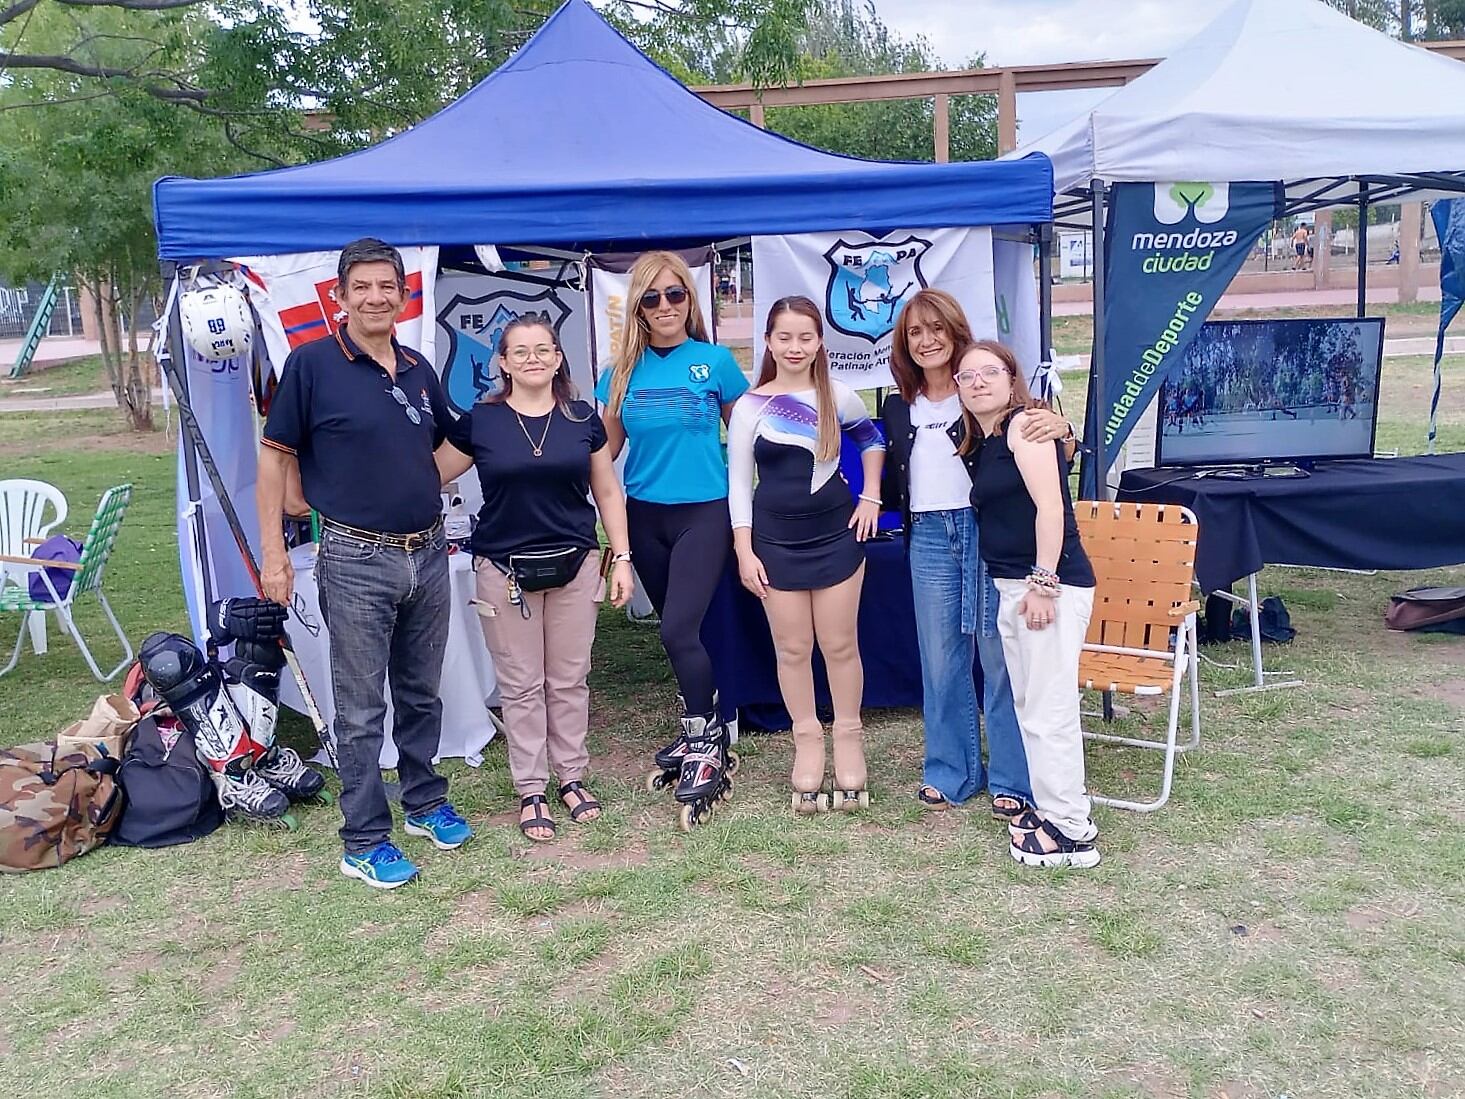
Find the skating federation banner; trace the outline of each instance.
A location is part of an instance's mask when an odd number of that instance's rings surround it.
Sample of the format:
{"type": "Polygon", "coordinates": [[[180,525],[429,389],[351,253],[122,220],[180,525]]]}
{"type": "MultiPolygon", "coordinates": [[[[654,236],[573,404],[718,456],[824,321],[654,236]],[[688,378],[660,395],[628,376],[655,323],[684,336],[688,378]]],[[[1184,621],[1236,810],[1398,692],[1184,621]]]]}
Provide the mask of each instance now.
{"type": "MultiPolygon", "coordinates": [[[[335,295],[339,251],[239,258],[232,261],[244,268],[250,298],[258,315],[271,364],[277,377],[291,349],[336,331],[345,319],[335,295]]],[[[438,248],[434,246],[400,248],[406,272],[407,302],[395,328],[399,341],[433,359],[434,326],[423,321],[434,316],[434,285],[437,269],[438,248]]]]}
{"type": "Polygon", "coordinates": [[[995,317],[998,339],[1014,353],[1032,392],[1047,398],[1061,389],[1056,372],[1045,370],[1042,362],[1040,317],[1032,244],[1021,241],[993,239],[995,317]]]}
{"type": "Polygon", "coordinates": [[[762,359],[762,319],[773,302],[788,295],[805,295],[821,306],[832,375],[853,388],[865,389],[892,385],[889,367],[892,331],[901,308],[914,293],[927,286],[949,291],[960,302],[978,339],[999,337],[995,308],[992,238],[988,228],[950,228],[930,230],[897,230],[877,236],[859,232],[753,237],[752,247],[755,279],[755,314],[753,330],[753,360],[756,365],[762,359]]]}
{"type": "Polygon", "coordinates": [[[449,402],[458,413],[466,413],[479,398],[501,388],[498,342],[508,322],[531,313],[546,319],[557,335],[573,380],[582,398],[589,399],[593,391],[593,374],[590,367],[588,306],[584,292],[572,286],[566,269],[558,272],[497,273],[490,275],[450,272],[440,275],[434,292],[437,301],[435,359],[449,402]]]}
{"type": "MultiPolygon", "coordinates": [[[[1104,347],[1105,389],[1101,400],[1091,402],[1086,437],[1093,438],[1096,427],[1103,432],[1106,462],[1117,453],[1166,378],[1178,369],[1195,335],[1264,230],[1280,211],[1280,187],[1272,183],[1177,183],[1120,183],[1112,189],[1108,216],[1105,255],[1104,347]]],[[[1098,472],[1085,467],[1082,490],[1085,498],[1094,498],[1098,472]]]]}

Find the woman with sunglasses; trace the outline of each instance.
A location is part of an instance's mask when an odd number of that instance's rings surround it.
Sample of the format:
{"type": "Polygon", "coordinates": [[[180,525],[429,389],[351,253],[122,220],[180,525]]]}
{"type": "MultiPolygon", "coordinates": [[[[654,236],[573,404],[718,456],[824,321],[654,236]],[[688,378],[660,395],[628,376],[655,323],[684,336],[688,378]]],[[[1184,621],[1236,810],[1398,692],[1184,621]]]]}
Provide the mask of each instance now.
{"type": "Polygon", "coordinates": [[[1078,533],[1068,486],[1068,464],[1062,444],[1025,437],[1020,428],[1035,406],[1012,351],[994,341],[977,341],[962,358],[956,377],[961,404],[975,419],[983,441],[969,438],[965,447],[977,457],[971,500],[981,516],[979,551],[1000,593],[998,622],[1037,812],[1025,811],[1010,823],[1010,857],[1027,866],[1091,868],[1101,862],[1087,796],[1078,681],[1080,655],[1093,608],[1095,578],[1078,533]]]}
{"type": "Polygon", "coordinates": [[[435,457],[444,484],[476,466],[484,500],[472,537],[479,618],[493,661],[503,706],[511,775],[520,799],[520,831],[535,842],[553,839],[556,830],[545,795],[551,765],[559,779],[558,795],[574,823],[596,819],[601,808],[583,781],[587,772],[588,684],[600,576],[596,508],[607,533],[615,563],[608,582],[612,604],[623,607],[633,590],[623,497],[600,419],[591,406],[577,399],[553,328],[533,313],[509,322],[497,346],[504,385],[455,422],[435,457]]]}
{"type": "Polygon", "coordinates": [[[756,387],[737,401],[729,427],[730,513],[742,585],[763,602],[775,644],[780,690],[792,720],[795,757],[791,778],[793,811],[801,813],[868,806],[860,708],[863,694],[863,670],[859,654],[857,620],[865,563],[863,541],[875,532],[879,514],[879,496],[862,494],[856,507],[839,467],[842,433],[848,433],[860,450],[866,485],[879,485],[885,446],[857,393],[831,378],[819,309],[808,297],[796,296],[778,299],[767,314],[763,362],[756,387]],[[811,658],[816,639],[827,669],[834,714],[832,733],[834,777],[829,796],[821,792],[825,773],[823,729],[816,711],[811,658]]]}
{"type": "Polygon", "coordinates": [[[689,267],[674,253],[653,250],[639,257],[631,269],[625,322],[618,339],[611,368],[601,374],[596,389],[613,458],[629,444],[624,470],[631,546],[637,572],[661,621],[660,634],[679,686],[683,707],[678,738],[656,753],[657,769],[647,781],[654,788],[665,788],[675,773],[675,797],[683,805],[682,826],[698,824],[728,787],[728,734],[716,710],[711,661],[699,638],[702,620],[725,566],[730,544],[727,469],[721,445],[721,429],[748,384],[729,351],[709,342],[689,267]]]}
{"type": "MultiPolygon", "coordinates": [[[[969,503],[975,456],[962,448],[976,426],[962,411],[954,379],[955,368],[973,343],[971,328],[959,303],[946,291],[924,289],[915,293],[899,315],[893,334],[891,370],[898,391],[887,398],[882,410],[888,453],[885,500],[902,510],[912,579],[922,676],[925,761],[917,799],[928,809],[945,809],[989,789],[994,817],[1008,821],[1020,815],[1030,797],[1027,767],[997,624],[998,594],[977,552],[978,520],[969,503]],[[988,757],[984,764],[973,667],[980,658],[988,757]]],[[[1072,432],[1058,415],[1035,410],[1022,430],[1047,441],[1072,432]]]]}

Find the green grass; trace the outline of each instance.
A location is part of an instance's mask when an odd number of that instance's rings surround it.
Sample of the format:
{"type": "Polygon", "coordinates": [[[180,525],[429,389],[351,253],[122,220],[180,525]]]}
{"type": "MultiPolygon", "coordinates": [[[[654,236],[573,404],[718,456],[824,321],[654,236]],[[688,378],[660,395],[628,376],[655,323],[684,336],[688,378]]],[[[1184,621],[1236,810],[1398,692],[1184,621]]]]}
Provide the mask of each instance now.
{"type": "Polygon", "coordinates": [[[102,359],[97,355],[54,365],[30,368],[21,378],[13,380],[0,376],[0,399],[13,396],[41,398],[105,392],[110,388],[102,359]]]}
{"type": "MultiPolygon", "coordinates": [[[[1205,650],[1202,750],[1179,761],[1172,804],[1151,817],[1100,810],[1105,864],[1092,873],[1033,874],[1010,864],[1000,829],[979,809],[924,816],[911,801],[921,759],[920,716],[906,711],[867,713],[874,804],[867,815],[794,820],[786,810],[787,738],[746,739],[736,800],[694,835],[676,833],[671,803],[640,788],[650,750],[667,733],[675,690],[653,629],[603,614],[592,676],[594,785],[606,819],[581,829],[563,818],[555,845],[533,847],[516,833],[505,756],[494,746],[479,770],[451,760],[442,767],[480,836],[461,853],[437,853],[410,840],[425,880],[390,895],[371,894],[337,874],[336,810],[305,808],[298,833],[229,826],[195,845],[159,851],[99,850],[59,870],[0,880],[0,1095],[49,1096],[619,1096],[1101,1097],[1415,1097],[1465,1094],[1465,837],[1465,639],[1387,634],[1381,620],[1390,593],[1417,583],[1465,584],[1465,569],[1368,576],[1269,568],[1262,587],[1285,595],[1300,636],[1266,660],[1307,681],[1303,689],[1218,699],[1209,692],[1248,681],[1248,653],[1240,643],[1205,650]]],[[[130,636],[184,627],[174,529],[174,455],[165,437],[131,438],[111,411],[51,415],[0,415],[0,464],[6,476],[42,476],[66,490],[79,530],[103,488],[130,479],[136,490],[106,585],[130,636]]],[[[72,647],[52,629],[52,652],[0,679],[0,744],[42,739],[84,712],[99,690],[72,647]]],[[[1428,365],[1413,359],[1387,362],[1380,445],[1422,451],[1428,365]]],[[[1089,747],[1094,788],[1131,791],[1157,781],[1157,759],[1129,749],[1089,747]]],[[[1442,432],[1447,449],[1465,449],[1465,401],[1448,380],[1442,432]]],[[[1161,719],[1140,709],[1122,726],[1154,735],[1161,719]]],[[[285,738],[306,747],[309,729],[291,717],[285,738]]],[[[1083,385],[1068,385],[1067,412],[1081,415],[1083,385]]],[[[102,637],[100,615],[84,611],[87,633],[102,637]]]]}

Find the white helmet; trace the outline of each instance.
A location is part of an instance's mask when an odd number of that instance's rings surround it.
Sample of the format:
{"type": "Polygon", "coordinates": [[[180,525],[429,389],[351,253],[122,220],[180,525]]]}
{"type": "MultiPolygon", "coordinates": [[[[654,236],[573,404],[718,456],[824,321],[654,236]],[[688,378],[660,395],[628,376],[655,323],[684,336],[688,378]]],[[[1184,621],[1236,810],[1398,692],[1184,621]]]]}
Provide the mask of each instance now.
{"type": "Polygon", "coordinates": [[[249,354],[253,340],[253,322],[243,294],[233,287],[226,285],[213,285],[203,288],[186,291],[179,296],[179,309],[182,331],[185,341],[201,358],[211,361],[221,361],[249,354]]]}

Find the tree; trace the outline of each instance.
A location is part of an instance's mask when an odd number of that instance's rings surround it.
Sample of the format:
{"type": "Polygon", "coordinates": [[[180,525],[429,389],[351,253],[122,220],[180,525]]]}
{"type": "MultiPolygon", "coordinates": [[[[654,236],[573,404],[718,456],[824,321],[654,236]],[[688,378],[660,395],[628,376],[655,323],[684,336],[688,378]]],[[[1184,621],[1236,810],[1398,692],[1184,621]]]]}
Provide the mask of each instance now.
{"type": "MultiPolygon", "coordinates": [[[[934,155],[934,103],[930,98],[768,109],[765,119],[769,128],[805,143],[836,152],[875,159],[930,160],[934,155]]],[[[872,2],[857,4],[851,0],[825,0],[811,18],[801,40],[803,51],[798,70],[800,80],[840,76],[858,76],[937,71],[943,67],[923,37],[908,41],[891,32],[877,16],[872,2]]],[[[953,96],[950,101],[950,151],[952,160],[992,159],[997,154],[995,98],[988,96],[953,96]]],[[[968,68],[980,68],[985,61],[980,55],[967,63],[968,68]]]]}
{"type": "Polygon", "coordinates": [[[1407,41],[1428,41],[1449,40],[1465,37],[1465,0],[1326,0],[1329,4],[1361,22],[1407,41]]]}
{"type": "MultiPolygon", "coordinates": [[[[187,172],[211,176],[240,168],[240,156],[228,147],[213,120],[157,96],[130,79],[112,78],[100,84],[90,75],[38,68],[14,72],[0,91],[0,225],[0,271],[13,278],[47,279],[53,271],[73,272],[93,297],[106,372],[118,403],[134,429],[151,428],[150,382],[144,337],[149,304],[156,308],[161,289],[151,214],[151,184],[160,175],[187,172]],[[50,104],[17,111],[17,104],[50,104]]],[[[136,69],[140,52],[152,49],[131,32],[132,12],[92,13],[89,29],[102,66],[136,69]]],[[[40,48],[73,31],[64,17],[54,22],[39,17],[29,29],[40,48]]]]}

